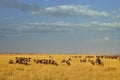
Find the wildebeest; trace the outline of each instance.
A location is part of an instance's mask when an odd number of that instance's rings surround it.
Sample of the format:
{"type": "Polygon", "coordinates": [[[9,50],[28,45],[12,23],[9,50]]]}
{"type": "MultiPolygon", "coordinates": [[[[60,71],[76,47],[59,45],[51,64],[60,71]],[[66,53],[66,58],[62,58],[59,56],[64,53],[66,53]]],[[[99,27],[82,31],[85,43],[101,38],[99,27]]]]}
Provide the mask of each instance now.
{"type": "Polygon", "coordinates": [[[103,56],[107,59],[119,59],[120,55],[105,55],[103,56]]]}
{"type": "Polygon", "coordinates": [[[85,56],[85,58],[94,58],[96,56],[85,56]]]}
{"type": "Polygon", "coordinates": [[[104,65],[100,58],[98,57],[97,56],[96,61],[92,60],[91,63],[92,65],[96,65],[94,64],[99,65],[105,66],[104,65]]]}
{"type": "Polygon", "coordinates": [[[58,66],[57,62],[55,60],[51,59],[50,58],[49,63],[57,66],[58,66]]]}
{"type": "Polygon", "coordinates": [[[10,64],[14,64],[14,60],[10,60],[9,63],[10,64]]]}
{"type": "Polygon", "coordinates": [[[85,58],[81,59],[80,58],[80,62],[87,62],[87,59],[85,58]]]}
{"type": "Polygon", "coordinates": [[[69,67],[71,65],[70,60],[71,62],[71,58],[70,58],[66,60],[64,59],[60,62],[62,63],[66,63],[69,67]]]}
{"type": "Polygon", "coordinates": [[[76,58],[82,58],[82,56],[81,56],[80,56],[77,55],[72,57],[76,58]]]}
{"type": "Polygon", "coordinates": [[[96,63],[103,66],[104,65],[100,58],[99,57],[96,59],[96,63]]]}

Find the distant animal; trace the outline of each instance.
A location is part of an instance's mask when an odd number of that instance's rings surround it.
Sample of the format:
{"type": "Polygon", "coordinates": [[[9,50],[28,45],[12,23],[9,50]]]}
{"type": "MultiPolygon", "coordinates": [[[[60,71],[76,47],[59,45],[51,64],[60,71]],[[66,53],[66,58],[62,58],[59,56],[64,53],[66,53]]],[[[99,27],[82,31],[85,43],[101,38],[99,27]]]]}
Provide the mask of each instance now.
{"type": "Polygon", "coordinates": [[[96,63],[99,65],[103,65],[102,66],[104,65],[100,58],[99,57],[96,59],[96,63]]]}
{"type": "Polygon", "coordinates": [[[71,62],[71,58],[70,58],[66,60],[64,59],[60,62],[62,63],[66,63],[69,67],[71,65],[70,60],[71,62]]]}
{"type": "Polygon", "coordinates": [[[57,62],[56,61],[51,59],[50,61],[49,59],[49,63],[53,64],[54,65],[58,66],[57,62]]]}
{"type": "Polygon", "coordinates": [[[95,65],[97,63],[93,60],[90,61],[92,65],[95,65]]]}
{"type": "Polygon", "coordinates": [[[104,66],[104,65],[100,58],[98,57],[97,56],[96,61],[92,60],[90,61],[92,65],[100,65],[104,66]]]}
{"type": "Polygon", "coordinates": [[[85,58],[94,58],[96,56],[85,56],[85,58]]]}
{"type": "Polygon", "coordinates": [[[14,60],[10,60],[9,63],[10,64],[14,64],[14,60]]]}
{"type": "Polygon", "coordinates": [[[49,58],[52,58],[52,56],[49,56],[49,58]]]}
{"type": "Polygon", "coordinates": [[[84,59],[80,59],[80,62],[87,62],[87,59],[85,57],[84,59]]]}

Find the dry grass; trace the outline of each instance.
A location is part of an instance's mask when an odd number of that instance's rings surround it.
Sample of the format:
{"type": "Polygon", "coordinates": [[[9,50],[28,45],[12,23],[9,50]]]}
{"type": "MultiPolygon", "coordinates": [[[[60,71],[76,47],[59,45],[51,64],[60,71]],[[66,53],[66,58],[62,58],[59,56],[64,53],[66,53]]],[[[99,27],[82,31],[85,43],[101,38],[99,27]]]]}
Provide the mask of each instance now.
{"type": "MultiPolygon", "coordinates": [[[[102,59],[103,63],[104,61],[104,66],[100,66],[96,65],[94,66],[89,63],[89,62],[83,63],[79,62],[80,58],[72,58],[71,65],[72,66],[67,66],[66,64],[62,64],[60,60],[67,59],[71,56],[73,56],[74,55],[54,54],[21,54],[0,54],[0,80],[120,80],[120,62],[119,60],[109,59],[102,59]],[[12,59],[13,59],[14,61],[15,57],[30,57],[32,58],[30,64],[32,65],[26,65],[26,66],[22,64],[8,64],[9,60],[12,59]],[[49,65],[41,64],[37,64],[33,62],[33,59],[40,59],[44,58],[47,59],[51,58],[48,56],[52,56],[52,59],[56,60],[59,65],[59,66],[52,65],[48,64],[49,65]]],[[[84,56],[83,54],[82,56],[84,56]]]]}

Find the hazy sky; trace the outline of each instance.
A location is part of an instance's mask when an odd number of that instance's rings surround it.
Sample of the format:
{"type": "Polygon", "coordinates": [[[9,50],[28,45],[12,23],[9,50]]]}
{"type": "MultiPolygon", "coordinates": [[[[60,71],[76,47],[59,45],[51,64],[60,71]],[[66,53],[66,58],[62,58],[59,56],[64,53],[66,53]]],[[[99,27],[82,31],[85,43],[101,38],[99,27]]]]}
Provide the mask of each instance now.
{"type": "Polygon", "coordinates": [[[0,0],[0,52],[29,52],[48,53],[120,53],[120,0],[0,0]]]}

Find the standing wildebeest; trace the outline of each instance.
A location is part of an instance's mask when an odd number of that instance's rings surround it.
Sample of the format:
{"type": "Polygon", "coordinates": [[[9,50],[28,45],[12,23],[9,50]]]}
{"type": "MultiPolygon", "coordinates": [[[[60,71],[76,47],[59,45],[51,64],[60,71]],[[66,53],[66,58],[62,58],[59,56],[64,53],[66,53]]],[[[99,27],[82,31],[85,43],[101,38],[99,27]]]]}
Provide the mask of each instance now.
{"type": "Polygon", "coordinates": [[[104,66],[104,65],[100,58],[98,57],[97,56],[96,61],[93,61],[92,59],[91,64],[93,65],[97,64],[100,65],[104,66]]]}
{"type": "Polygon", "coordinates": [[[104,65],[100,58],[99,57],[96,59],[96,63],[103,66],[104,65]]]}
{"type": "Polygon", "coordinates": [[[61,63],[65,63],[69,66],[72,64],[70,63],[71,59],[70,58],[67,60],[63,59],[61,62],[61,63]]]}

